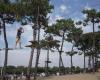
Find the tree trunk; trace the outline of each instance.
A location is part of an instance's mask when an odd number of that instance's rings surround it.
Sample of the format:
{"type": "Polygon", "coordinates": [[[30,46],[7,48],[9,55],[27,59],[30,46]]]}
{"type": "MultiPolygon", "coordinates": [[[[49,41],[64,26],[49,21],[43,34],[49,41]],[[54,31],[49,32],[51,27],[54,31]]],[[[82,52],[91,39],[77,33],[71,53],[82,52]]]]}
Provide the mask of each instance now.
{"type": "Polygon", "coordinates": [[[84,72],[86,72],[86,66],[85,63],[86,65],[85,54],[85,50],[84,52],[84,72]]]}
{"type": "Polygon", "coordinates": [[[37,76],[37,70],[39,61],[40,51],[40,45],[39,47],[40,39],[40,25],[38,21],[39,19],[39,6],[38,6],[37,10],[38,8],[37,13],[38,11],[37,16],[37,18],[36,23],[37,21],[38,34],[37,33],[38,39],[38,45],[36,58],[35,69],[34,76],[34,80],[36,80],[37,76]]]}
{"type": "Polygon", "coordinates": [[[61,76],[61,53],[59,51],[59,73],[61,76]]]}
{"type": "Polygon", "coordinates": [[[91,67],[91,54],[88,59],[88,69],[90,73],[91,67]]]}
{"type": "Polygon", "coordinates": [[[4,35],[5,47],[5,56],[4,65],[3,72],[3,76],[7,75],[6,74],[6,70],[8,59],[8,43],[6,34],[6,30],[5,21],[3,21],[3,29],[4,35]]]}
{"type": "Polygon", "coordinates": [[[73,68],[72,56],[71,57],[71,75],[72,73],[72,66],[73,68]]]}
{"type": "Polygon", "coordinates": [[[94,74],[95,72],[95,64],[94,59],[94,55],[92,55],[92,64],[93,70],[92,68],[93,72],[94,74]]]}
{"type": "Polygon", "coordinates": [[[49,74],[48,70],[49,68],[49,48],[47,51],[47,56],[46,67],[46,76],[50,75],[49,74]]]}
{"type": "MultiPolygon", "coordinates": [[[[72,69],[73,65],[72,58],[73,55],[71,55],[71,75],[72,73],[72,69]]],[[[72,54],[74,46],[73,44],[72,48],[71,53],[72,54]]]]}
{"type": "Polygon", "coordinates": [[[98,60],[97,56],[99,55],[95,55],[95,71],[98,71],[98,66],[97,68],[98,63],[97,65],[98,60]]]}
{"type": "Polygon", "coordinates": [[[33,57],[34,51],[34,49],[32,49],[30,57],[29,63],[27,71],[27,80],[30,80],[30,76],[32,64],[33,57]]]}
{"type": "MultiPolygon", "coordinates": [[[[62,67],[61,62],[63,65],[62,61],[63,63],[62,59],[62,55],[61,57],[62,53],[64,40],[65,32],[63,32],[62,41],[61,48],[59,52],[59,73],[61,76],[61,65],[62,67]]],[[[64,65],[63,66],[64,68],[64,65]]]]}
{"type": "Polygon", "coordinates": [[[63,68],[64,66],[64,64],[61,56],[61,64],[63,68]]]}
{"type": "MultiPolygon", "coordinates": [[[[34,47],[33,49],[32,47],[31,52],[29,63],[27,71],[27,80],[30,80],[30,75],[32,64],[34,52],[34,47]]],[[[36,33],[34,29],[33,31],[33,41],[37,40],[36,39],[36,33]]]]}
{"type": "Polygon", "coordinates": [[[94,17],[93,19],[93,52],[92,57],[92,61],[93,65],[92,63],[93,69],[93,74],[95,71],[94,61],[95,51],[95,30],[94,26],[95,22],[94,21],[94,17]]]}
{"type": "MultiPolygon", "coordinates": [[[[36,80],[37,76],[37,70],[39,61],[40,51],[40,47],[38,47],[37,50],[36,60],[35,67],[34,80],[36,80]]],[[[40,38],[40,28],[38,31],[38,44],[39,46],[40,38]]]]}

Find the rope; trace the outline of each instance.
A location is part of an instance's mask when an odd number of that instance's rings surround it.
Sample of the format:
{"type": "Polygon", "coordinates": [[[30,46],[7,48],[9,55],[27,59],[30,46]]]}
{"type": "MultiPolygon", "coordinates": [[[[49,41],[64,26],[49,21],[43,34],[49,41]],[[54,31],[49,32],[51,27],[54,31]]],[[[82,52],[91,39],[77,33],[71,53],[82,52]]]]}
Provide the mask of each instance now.
{"type": "Polygon", "coordinates": [[[0,49],[0,51],[5,50],[17,50],[26,49],[24,48],[2,48],[4,49],[0,49]]]}

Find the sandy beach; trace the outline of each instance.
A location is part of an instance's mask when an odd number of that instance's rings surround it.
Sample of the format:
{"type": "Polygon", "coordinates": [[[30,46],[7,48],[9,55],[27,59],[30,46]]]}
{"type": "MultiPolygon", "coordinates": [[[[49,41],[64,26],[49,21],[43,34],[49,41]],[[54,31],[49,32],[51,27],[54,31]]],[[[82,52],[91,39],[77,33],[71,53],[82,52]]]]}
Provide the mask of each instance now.
{"type": "Polygon", "coordinates": [[[100,80],[100,72],[94,74],[93,73],[89,73],[77,74],[68,75],[62,76],[55,76],[43,79],[41,80],[100,80]]]}

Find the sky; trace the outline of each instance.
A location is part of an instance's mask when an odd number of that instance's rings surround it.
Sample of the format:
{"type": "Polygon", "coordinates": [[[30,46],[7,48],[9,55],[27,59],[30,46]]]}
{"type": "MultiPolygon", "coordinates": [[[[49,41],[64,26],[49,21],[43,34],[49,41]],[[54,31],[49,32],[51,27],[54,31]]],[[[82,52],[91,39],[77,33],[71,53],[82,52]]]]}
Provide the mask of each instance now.
{"type": "MultiPolygon", "coordinates": [[[[76,21],[85,19],[86,15],[82,14],[82,10],[85,9],[89,9],[93,8],[97,10],[98,11],[100,11],[100,0],[51,0],[50,3],[54,5],[54,10],[51,11],[53,12],[47,15],[50,17],[49,21],[49,25],[51,25],[56,22],[57,19],[66,19],[71,18],[76,21]]],[[[20,50],[20,49],[9,51],[8,60],[8,65],[21,66],[26,66],[28,65],[31,49],[25,47],[25,46],[30,43],[28,41],[32,40],[32,30],[31,26],[33,25],[29,24],[29,25],[22,26],[24,29],[25,30],[23,34],[22,35],[21,41],[22,43],[23,49],[20,50]]],[[[13,23],[15,24],[6,24],[7,32],[7,37],[9,45],[10,48],[14,48],[15,44],[16,34],[17,29],[21,26],[20,23],[16,22],[13,23]]],[[[49,65],[52,67],[52,66],[56,66],[60,65],[58,63],[59,56],[57,52],[54,53],[50,52],[50,60],[53,62],[49,65]]],[[[83,67],[83,55],[80,56],[76,55],[73,58],[73,63],[76,67],[77,66],[83,67]]],[[[46,59],[46,51],[44,50],[42,50],[40,57],[39,64],[40,62],[39,66],[44,66],[44,62],[46,59]]],[[[65,66],[68,67],[70,66],[70,57],[65,54],[62,54],[63,59],[64,63],[65,66]]],[[[71,49],[72,45],[71,43],[65,42],[64,45],[64,49],[65,51],[69,51],[71,49]]],[[[4,60],[4,51],[0,51],[0,66],[3,66],[4,60]]],[[[82,26],[82,28],[85,34],[86,33],[91,32],[92,30],[91,25],[88,26],[83,28],[82,26]]],[[[0,35],[0,48],[4,48],[5,47],[4,44],[3,35],[4,34],[0,35]]],[[[33,67],[35,62],[36,57],[36,53],[34,53],[33,64],[32,63],[33,67]]],[[[44,37],[43,33],[44,34],[43,30],[41,30],[41,38],[45,38],[44,37]]],[[[97,25],[96,25],[95,29],[96,31],[98,30],[97,25]]]]}

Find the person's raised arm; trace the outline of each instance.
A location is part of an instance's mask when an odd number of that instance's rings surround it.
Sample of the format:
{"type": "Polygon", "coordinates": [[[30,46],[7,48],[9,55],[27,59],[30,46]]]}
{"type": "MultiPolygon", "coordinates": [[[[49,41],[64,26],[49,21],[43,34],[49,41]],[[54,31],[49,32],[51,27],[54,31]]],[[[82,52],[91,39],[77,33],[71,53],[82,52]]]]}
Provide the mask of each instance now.
{"type": "Polygon", "coordinates": [[[24,29],[22,27],[21,32],[24,33],[24,29]]]}
{"type": "Polygon", "coordinates": [[[24,29],[22,27],[22,33],[24,33],[24,29]]]}

